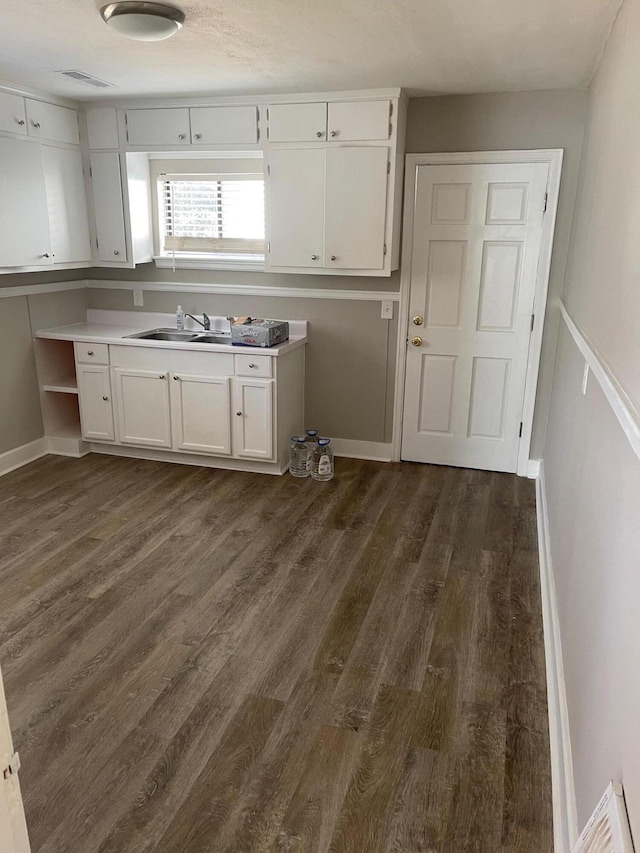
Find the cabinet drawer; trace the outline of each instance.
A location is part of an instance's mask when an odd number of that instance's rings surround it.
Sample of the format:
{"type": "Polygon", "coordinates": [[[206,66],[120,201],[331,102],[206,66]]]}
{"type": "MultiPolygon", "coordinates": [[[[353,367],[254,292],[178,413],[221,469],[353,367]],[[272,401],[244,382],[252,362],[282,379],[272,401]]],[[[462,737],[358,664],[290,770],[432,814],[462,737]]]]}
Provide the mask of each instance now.
{"type": "Polygon", "coordinates": [[[127,141],[132,145],[187,145],[191,142],[189,108],[161,108],[159,109],[148,109],[130,110],[126,112],[127,128],[127,141]]]}
{"type": "Polygon", "coordinates": [[[261,377],[268,378],[272,378],[272,357],[246,355],[235,355],[235,371],[237,375],[261,377]]]}
{"type": "Polygon", "coordinates": [[[327,103],[311,103],[309,104],[285,104],[268,107],[269,117],[269,142],[293,142],[322,141],[326,140],[327,114],[327,103]]]}
{"type": "Polygon", "coordinates": [[[81,363],[109,364],[109,354],[108,345],[100,343],[95,343],[75,342],[75,348],[76,360],[81,363]]]}
{"type": "Polygon", "coordinates": [[[76,111],[68,108],[42,102],[26,99],[27,126],[29,135],[33,137],[74,144],[79,144],[79,138],[78,115],[76,111]]]}
{"type": "Polygon", "coordinates": [[[27,134],[25,103],[24,98],[7,93],[0,93],[0,130],[14,133],[23,134],[27,134]]]}

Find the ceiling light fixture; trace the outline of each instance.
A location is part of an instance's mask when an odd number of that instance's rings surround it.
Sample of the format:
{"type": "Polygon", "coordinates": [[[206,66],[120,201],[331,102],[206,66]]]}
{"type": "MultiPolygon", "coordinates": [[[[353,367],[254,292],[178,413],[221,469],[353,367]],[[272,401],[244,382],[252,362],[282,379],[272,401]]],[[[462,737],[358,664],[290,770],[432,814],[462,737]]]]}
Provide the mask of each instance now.
{"type": "Polygon", "coordinates": [[[131,39],[143,41],[157,41],[166,39],[175,34],[182,26],[185,20],[185,14],[176,7],[153,2],[143,2],[143,0],[122,0],[122,2],[114,2],[104,6],[99,10],[103,20],[119,33],[131,39]]]}

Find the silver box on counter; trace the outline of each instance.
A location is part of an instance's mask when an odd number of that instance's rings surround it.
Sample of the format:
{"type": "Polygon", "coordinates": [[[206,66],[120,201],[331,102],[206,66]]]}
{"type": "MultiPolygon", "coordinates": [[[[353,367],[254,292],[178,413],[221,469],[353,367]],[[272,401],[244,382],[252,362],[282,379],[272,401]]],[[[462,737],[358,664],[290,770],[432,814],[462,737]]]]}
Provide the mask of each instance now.
{"type": "Polygon", "coordinates": [[[231,340],[233,345],[239,345],[263,347],[271,347],[289,339],[289,324],[285,321],[265,319],[259,319],[248,317],[240,317],[235,320],[231,327],[231,340]]]}

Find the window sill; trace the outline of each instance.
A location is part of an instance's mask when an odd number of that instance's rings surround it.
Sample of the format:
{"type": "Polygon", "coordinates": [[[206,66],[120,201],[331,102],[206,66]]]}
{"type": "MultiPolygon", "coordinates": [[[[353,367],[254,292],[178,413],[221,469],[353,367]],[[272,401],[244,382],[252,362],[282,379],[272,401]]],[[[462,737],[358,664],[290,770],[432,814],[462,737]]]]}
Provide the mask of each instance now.
{"type": "Polygon", "coordinates": [[[215,269],[262,272],[265,270],[265,256],[249,256],[245,257],[231,256],[208,256],[196,255],[192,257],[174,256],[154,256],[154,261],[157,268],[168,269],[215,269]]]}

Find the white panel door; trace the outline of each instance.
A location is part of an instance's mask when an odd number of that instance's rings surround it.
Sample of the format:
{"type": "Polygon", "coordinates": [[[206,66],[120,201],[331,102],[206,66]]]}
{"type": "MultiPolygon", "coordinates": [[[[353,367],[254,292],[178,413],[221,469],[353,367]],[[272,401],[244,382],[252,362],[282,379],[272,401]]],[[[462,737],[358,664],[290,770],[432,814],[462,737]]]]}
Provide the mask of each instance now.
{"type": "Polygon", "coordinates": [[[305,104],[285,104],[268,106],[268,138],[271,143],[288,142],[307,142],[325,140],[327,128],[327,103],[309,103],[305,104]]]}
{"type": "Polygon", "coordinates": [[[325,178],[325,149],[288,149],[284,150],[271,150],[268,155],[270,171],[267,182],[269,251],[267,257],[269,266],[322,267],[324,252],[324,200],[325,178]]]}
{"type": "Polygon", "coordinates": [[[79,144],[80,140],[79,135],[78,114],[75,110],[27,98],[26,103],[27,124],[29,136],[54,141],[73,144],[79,144]]]}
{"type": "Polygon", "coordinates": [[[390,139],[390,100],[381,100],[379,101],[344,102],[328,103],[328,140],[337,142],[348,141],[383,140],[390,139]]]}
{"type": "Polygon", "coordinates": [[[174,449],[193,452],[222,455],[231,455],[230,379],[226,377],[214,377],[180,374],[173,374],[171,384],[172,425],[174,440],[174,449]]]}
{"type": "Polygon", "coordinates": [[[356,269],[382,269],[384,262],[385,222],[386,212],[388,148],[337,147],[326,150],[325,242],[324,266],[329,268],[356,269]]]}
{"type": "Polygon", "coordinates": [[[273,441],[273,381],[235,378],[233,382],[233,394],[234,456],[264,459],[272,459],[274,454],[273,441]]]}
{"type": "Polygon", "coordinates": [[[170,410],[168,373],[148,370],[138,370],[123,368],[112,368],[112,385],[114,392],[116,406],[117,436],[120,443],[152,447],[171,448],[171,437],[170,410]]]}
{"type": "Polygon", "coordinates": [[[9,766],[16,768],[17,764],[14,754],[1,672],[0,673],[0,848],[3,853],[29,853],[30,849],[19,781],[17,773],[9,771],[9,766]]]}
{"type": "Polygon", "coordinates": [[[6,93],[0,93],[0,131],[4,131],[19,134],[27,134],[25,100],[23,97],[6,93]]]}
{"type": "Polygon", "coordinates": [[[53,257],[55,263],[67,263],[87,261],[91,259],[91,253],[85,187],[81,153],[76,149],[65,149],[48,146],[43,146],[42,151],[53,257]]]}
{"type": "Polygon", "coordinates": [[[126,247],[124,213],[119,153],[92,153],[90,158],[94,211],[97,242],[97,259],[104,262],[121,263],[126,261],[126,247]]]}
{"type": "Polygon", "coordinates": [[[191,108],[190,112],[192,140],[193,144],[255,144],[258,140],[258,121],[257,106],[238,106],[236,107],[213,107],[191,108]]]}
{"type": "Polygon", "coordinates": [[[415,188],[410,307],[402,448],[402,459],[510,472],[516,471],[531,324],[549,164],[418,165],[415,188]]]}
{"type": "Polygon", "coordinates": [[[160,108],[150,109],[128,110],[126,114],[127,140],[131,145],[189,145],[191,141],[189,108],[160,108]]]}
{"type": "Polygon", "coordinates": [[[111,397],[110,371],[108,366],[77,364],[77,374],[80,415],[82,431],[82,437],[88,440],[111,441],[115,439],[113,408],[111,397]]]}
{"type": "Polygon", "coordinates": [[[9,267],[52,264],[48,209],[40,144],[19,139],[0,138],[0,267],[9,267]]]}

